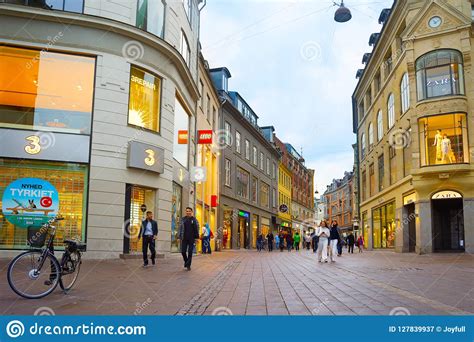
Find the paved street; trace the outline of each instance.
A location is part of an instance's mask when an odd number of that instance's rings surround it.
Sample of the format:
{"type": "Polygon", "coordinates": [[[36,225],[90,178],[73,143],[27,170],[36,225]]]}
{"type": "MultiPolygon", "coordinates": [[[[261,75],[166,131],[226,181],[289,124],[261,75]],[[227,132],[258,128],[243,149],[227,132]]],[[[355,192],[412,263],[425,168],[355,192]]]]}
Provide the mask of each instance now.
{"type": "Polygon", "coordinates": [[[315,255],[311,251],[285,252],[226,251],[194,257],[192,272],[188,272],[183,269],[180,256],[174,255],[165,259],[159,259],[156,267],[142,268],[139,260],[85,260],[81,272],[80,279],[71,293],[66,296],[58,289],[48,297],[38,300],[26,300],[18,297],[8,288],[5,273],[8,260],[1,260],[0,264],[4,274],[0,283],[0,305],[2,314],[32,314],[37,310],[47,313],[51,309],[57,314],[130,315],[137,314],[195,315],[212,314],[257,315],[386,315],[393,313],[419,315],[449,314],[456,315],[474,313],[474,269],[473,256],[469,254],[437,254],[431,255],[399,254],[387,251],[366,252],[362,254],[344,255],[332,264],[317,264],[315,255]]]}

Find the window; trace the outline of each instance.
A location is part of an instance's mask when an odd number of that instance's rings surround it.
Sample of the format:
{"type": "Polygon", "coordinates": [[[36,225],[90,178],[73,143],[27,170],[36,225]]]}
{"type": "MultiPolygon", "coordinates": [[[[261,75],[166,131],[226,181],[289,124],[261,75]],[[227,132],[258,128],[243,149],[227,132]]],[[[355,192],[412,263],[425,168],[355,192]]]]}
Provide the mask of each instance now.
{"type": "Polygon", "coordinates": [[[272,178],[275,179],[276,179],[276,165],[277,164],[273,163],[272,168],[272,178]]]}
{"type": "Polygon", "coordinates": [[[203,108],[204,91],[204,85],[201,79],[199,81],[199,96],[200,94],[199,103],[199,107],[202,108],[203,108]]]}
{"type": "Polygon", "coordinates": [[[276,197],[276,189],[274,188],[272,188],[272,204],[274,208],[277,206],[276,197]]]}
{"type": "Polygon", "coordinates": [[[469,163],[469,153],[467,129],[467,117],[463,112],[458,114],[451,114],[431,116],[419,119],[420,145],[420,149],[421,165],[424,166],[446,164],[465,163],[469,163]]]}
{"type": "Polygon", "coordinates": [[[184,9],[187,17],[190,24],[192,23],[193,5],[193,0],[182,0],[184,9]]]}
{"type": "Polygon", "coordinates": [[[253,163],[256,167],[258,163],[257,150],[256,146],[253,146],[253,163]]]}
{"type": "Polygon", "coordinates": [[[377,141],[380,141],[382,138],[384,134],[383,123],[383,115],[381,110],[380,109],[377,115],[377,141]]]}
{"type": "Polygon", "coordinates": [[[137,13],[136,26],[141,29],[145,30],[162,38],[164,37],[164,19],[165,7],[164,0],[138,0],[137,7],[137,13]]]}
{"type": "MultiPolygon", "coordinates": [[[[82,0],[46,0],[46,5],[50,7],[53,10],[59,10],[79,13],[83,13],[84,1],[82,0]]],[[[35,2],[36,1],[30,0],[27,1],[31,4],[35,2]]]]}
{"type": "Polygon", "coordinates": [[[229,159],[225,159],[225,185],[230,187],[231,185],[231,162],[229,159]]]}
{"type": "Polygon", "coordinates": [[[462,55],[459,51],[451,50],[438,50],[429,53],[419,58],[416,62],[417,88],[418,100],[422,100],[434,97],[454,95],[464,95],[464,81],[462,55]]]}
{"type": "Polygon", "coordinates": [[[366,154],[366,139],[365,134],[364,132],[361,136],[361,159],[364,159],[366,154]]]}
{"type": "Polygon", "coordinates": [[[396,183],[397,179],[397,171],[396,152],[396,148],[395,148],[391,146],[389,148],[390,169],[390,185],[396,183]]]}
{"type": "Polygon", "coordinates": [[[371,106],[372,100],[372,95],[370,86],[368,90],[367,90],[365,98],[366,98],[366,106],[364,107],[369,108],[371,106]]]}
{"type": "Polygon", "coordinates": [[[231,126],[229,122],[225,122],[224,126],[225,134],[225,141],[226,145],[230,146],[231,144],[231,126]]]}
{"type": "Polygon", "coordinates": [[[187,66],[190,67],[190,55],[191,53],[188,41],[186,36],[182,30],[181,32],[181,37],[180,52],[187,66]]]}
{"type": "Polygon", "coordinates": [[[258,189],[258,181],[257,177],[252,177],[252,201],[256,203],[258,199],[257,195],[258,189]]]}
{"type": "Polygon", "coordinates": [[[158,132],[159,132],[160,93],[161,89],[161,79],[158,77],[148,72],[133,66],[131,68],[129,108],[128,123],[137,126],[158,132]]]}
{"type": "Polygon", "coordinates": [[[390,50],[385,57],[384,63],[385,69],[385,78],[386,80],[389,74],[390,76],[391,70],[392,72],[393,66],[392,54],[391,50],[390,50]]]}
{"type": "Polygon", "coordinates": [[[0,108],[0,127],[35,130],[53,131],[74,134],[84,134],[89,135],[91,131],[91,125],[95,62],[94,58],[70,55],[66,54],[0,46],[0,108]]]}
{"type": "Polygon", "coordinates": [[[369,184],[370,196],[373,196],[375,193],[375,176],[374,165],[372,162],[369,167],[369,184]]]}
{"type": "Polygon", "coordinates": [[[361,101],[358,106],[358,108],[359,122],[364,116],[365,112],[364,108],[364,104],[363,101],[361,101]]]}
{"type": "Polygon", "coordinates": [[[266,171],[267,175],[270,175],[270,160],[271,159],[267,158],[266,163],[266,171]]]}
{"type": "Polygon", "coordinates": [[[387,105],[388,113],[388,127],[389,129],[393,127],[395,123],[395,110],[394,99],[394,95],[391,93],[389,96],[387,105]]]}
{"type": "Polygon", "coordinates": [[[384,188],[384,156],[382,153],[382,155],[378,157],[378,179],[379,191],[382,191],[384,188]]]}
{"type": "Polygon", "coordinates": [[[367,176],[366,171],[365,169],[362,173],[361,186],[362,187],[361,192],[362,201],[365,201],[367,198],[367,176]]]}
{"type": "MultiPolygon", "coordinates": [[[[409,174],[410,176],[412,165],[412,151],[411,144],[405,144],[403,151],[404,165],[404,177],[407,177],[409,174]]],[[[411,129],[408,130],[410,131],[408,131],[411,137],[411,129]]]]}
{"type": "Polygon", "coordinates": [[[372,214],[373,224],[373,248],[393,248],[395,245],[395,233],[396,229],[395,214],[395,201],[388,204],[379,208],[373,210],[372,214]]]}
{"type": "Polygon", "coordinates": [[[249,199],[250,174],[242,169],[238,167],[236,171],[236,189],[237,195],[245,199],[249,199]]]}
{"type": "Polygon", "coordinates": [[[372,150],[374,142],[374,134],[373,125],[374,124],[370,123],[368,128],[369,142],[369,151],[372,150]]]}
{"type": "Polygon", "coordinates": [[[190,116],[184,106],[180,99],[176,96],[175,101],[174,124],[174,132],[175,136],[173,148],[173,158],[186,168],[188,167],[189,147],[189,128],[190,116]],[[179,136],[181,132],[186,132],[188,137],[186,143],[180,142],[179,136]]]}
{"type": "Polygon", "coordinates": [[[216,129],[217,112],[216,109],[213,105],[212,110],[212,125],[214,132],[216,129]]]}
{"type": "Polygon", "coordinates": [[[260,182],[260,205],[263,207],[267,207],[267,209],[270,205],[269,200],[270,190],[269,185],[263,182],[260,182]]]}
{"type": "Polygon", "coordinates": [[[207,110],[206,108],[207,120],[210,124],[211,122],[211,99],[209,95],[207,95],[207,110]]]}
{"type": "Polygon", "coordinates": [[[401,92],[401,101],[402,113],[404,113],[409,109],[410,105],[410,95],[409,82],[409,78],[408,73],[405,73],[402,77],[401,86],[400,84],[401,92]]]}
{"type": "Polygon", "coordinates": [[[375,77],[374,82],[374,86],[375,96],[380,91],[381,87],[381,76],[379,71],[375,77]]]}
{"type": "Polygon", "coordinates": [[[245,158],[248,160],[250,160],[250,144],[249,140],[246,139],[245,142],[245,158]]]}
{"type": "Polygon", "coordinates": [[[263,152],[260,152],[260,168],[263,172],[264,168],[264,156],[263,152]]]}
{"type": "Polygon", "coordinates": [[[237,130],[236,132],[236,151],[237,153],[241,153],[241,135],[237,130]]]}

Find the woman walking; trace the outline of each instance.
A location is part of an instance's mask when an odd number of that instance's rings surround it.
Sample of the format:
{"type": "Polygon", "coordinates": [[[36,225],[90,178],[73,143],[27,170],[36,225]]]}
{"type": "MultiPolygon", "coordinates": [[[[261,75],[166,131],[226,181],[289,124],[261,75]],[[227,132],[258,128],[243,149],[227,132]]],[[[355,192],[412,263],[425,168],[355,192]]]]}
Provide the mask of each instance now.
{"type": "Polygon", "coordinates": [[[328,229],[326,221],[322,220],[320,224],[316,231],[316,234],[319,238],[317,253],[318,257],[318,261],[321,262],[323,261],[327,263],[328,254],[328,241],[330,234],[330,230],[328,229]]]}
{"type": "Polygon", "coordinates": [[[363,252],[364,243],[364,240],[362,235],[361,234],[357,240],[357,246],[360,254],[361,253],[363,252]]]}
{"type": "Polygon", "coordinates": [[[283,252],[285,247],[285,236],[283,231],[280,231],[279,238],[280,243],[279,241],[279,243],[280,251],[283,252]]]}
{"type": "Polygon", "coordinates": [[[333,220],[331,224],[329,242],[329,253],[331,262],[335,262],[335,260],[334,256],[338,254],[338,244],[341,238],[339,232],[338,228],[338,224],[336,220],[333,220]]]}
{"type": "Polygon", "coordinates": [[[291,252],[293,245],[293,239],[290,231],[288,234],[287,232],[286,239],[287,248],[288,252],[291,252]]]}

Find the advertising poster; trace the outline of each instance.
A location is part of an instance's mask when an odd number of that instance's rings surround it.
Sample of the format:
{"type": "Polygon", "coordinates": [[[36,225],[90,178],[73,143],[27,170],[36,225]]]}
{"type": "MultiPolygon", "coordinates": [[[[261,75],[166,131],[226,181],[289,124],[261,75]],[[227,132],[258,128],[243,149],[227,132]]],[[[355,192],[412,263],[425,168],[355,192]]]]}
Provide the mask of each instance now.
{"type": "Polygon", "coordinates": [[[2,208],[5,218],[13,225],[24,228],[31,227],[39,227],[57,214],[59,206],[59,197],[56,188],[50,183],[42,179],[34,178],[22,178],[14,181],[8,185],[5,189],[2,200],[2,208]]]}

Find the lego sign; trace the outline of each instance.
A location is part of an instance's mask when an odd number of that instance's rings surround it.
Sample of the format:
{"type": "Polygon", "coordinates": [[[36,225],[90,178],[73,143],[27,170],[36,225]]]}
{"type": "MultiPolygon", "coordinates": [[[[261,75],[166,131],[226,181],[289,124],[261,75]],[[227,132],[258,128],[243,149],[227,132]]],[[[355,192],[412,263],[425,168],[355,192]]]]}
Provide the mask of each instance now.
{"type": "Polygon", "coordinates": [[[212,144],[213,131],[211,130],[199,130],[198,133],[198,144],[212,144]]]}
{"type": "Polygon", "coordinates": [[[178,133],[178,144],[187,144],[188,142],[188,131],[186,130],[179,130],[178,133]]]}

